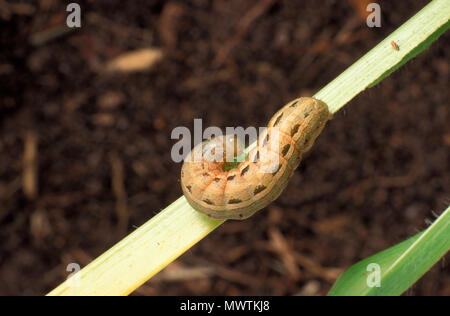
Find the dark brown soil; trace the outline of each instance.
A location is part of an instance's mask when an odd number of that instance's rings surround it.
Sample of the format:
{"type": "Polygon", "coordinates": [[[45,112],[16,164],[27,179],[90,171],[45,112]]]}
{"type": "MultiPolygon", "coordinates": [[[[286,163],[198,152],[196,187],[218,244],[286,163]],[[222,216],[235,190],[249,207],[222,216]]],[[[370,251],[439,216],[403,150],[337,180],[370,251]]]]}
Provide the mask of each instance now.
{"type": "MultiPolygon", "coordinates": [[[[314,94],[425,5],[429,1],[379,1],[383,10],[382,27],[370,29],[364,23],[356,1],[229,0],[151,1],[80,1],[83,15],[83,28],[48,38],[49,30],[64,29],[65,3],[54,0],[0,2],[0,295],[44,295],[67,277],[66,266],[72,261],[84,266],[180,196],[179,175],[181,165],[170,160],[172,129],[178,126],[193,127],[193,118],[203,118],[203,126],[263,126],[276,109],[297,96],[314,94]],[[106,62],[126,52],[145,47],[162,49],[165,57],[147,72],[107,74],[101,69],[106,62]]],[[[326,294],[339,272],[361,259],[397,243],[425,228],[450,202],[449,55],[449,34],[445,34],[426,51],[376,86],[359,95],[335,115],[278,200],[248,220],[223,225],[136,292],[145,295],[258,295],[326,294]]],[[[450,295],[449,264],[442,260],[406,293],[410,295],[450,295]]]]}

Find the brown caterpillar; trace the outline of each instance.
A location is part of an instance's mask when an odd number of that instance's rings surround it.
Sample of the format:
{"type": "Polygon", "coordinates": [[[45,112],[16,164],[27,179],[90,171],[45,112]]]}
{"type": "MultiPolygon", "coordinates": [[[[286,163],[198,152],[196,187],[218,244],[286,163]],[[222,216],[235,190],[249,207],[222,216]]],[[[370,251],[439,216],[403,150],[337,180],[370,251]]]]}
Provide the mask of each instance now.
{"type": "Polygon", "coordinates": [[[229,135],[222,137],[211,139],[197,145],[187,156],[183,164],[181,172],[181,184],[184,195],[193,208],[215,219],[245,219],[266,206],[278,197],[286,186],[294,170],[298,167],[303,153],[309,150],[331,116],[327,105],[323,102],[313,98],[303,97],[292,101],[279,110],[270,120],[266,129],[258,138],[257,145],[249,152],[245,161],[241,162],[233,169],[226,171],[227,163],[217,159],[205,159],[205,155],[196,162],[195,155],[208,153],[222,157],[229,156],[231,151],[234,157],[242,152],[242,145],[229,135]]]}

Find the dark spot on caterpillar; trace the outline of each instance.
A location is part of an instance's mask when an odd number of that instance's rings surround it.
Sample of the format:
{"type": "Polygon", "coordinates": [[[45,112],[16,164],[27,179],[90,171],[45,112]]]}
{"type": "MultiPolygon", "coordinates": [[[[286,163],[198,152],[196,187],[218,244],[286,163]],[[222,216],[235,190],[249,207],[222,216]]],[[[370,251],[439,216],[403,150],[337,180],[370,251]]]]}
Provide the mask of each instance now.
{"type": "Polygon", "coordinates": [[[273,126],[276,126],[280,121],[284,113],[281,113],[277,118],[274,123],[273,126]]]}
{"type": "Polygon", "coordinates": [[[296,124],[291,130],[291,136],[293,136],[297,133],[300,126],[300,124],[296,124]]]}
{"type": "Polygon", "coordinates": [[[228,203],[231,204],[237,204],[242,202],[242,200],[238,199],[230,199],[228,203]]]}
{"type": "Polygon", "coordinates": [[[287,144],[283,147],[282,152],[282,156],[284,156],[288,153],[291,146],[290,144],[287,144]]]}
{"type": "Polygon", "coordinates": [[[304,116],[304,118],[307,118],[309,116],[310,112],[306,112],[304,116]]]}
{"type": "Polygon", "coordinates": [[[258,187],[257,185],[254,191],[254,195],[255,195],[261,192],[266,189],[266,186],[262,185],[258,185],[258,187]]]}
{"type": "Polygon", "coordinates": [[[239,217],[242,218],[243,216],[243,214],[239,214],[239,217]]]}
{"type": "Polygon", "coordinates": [[[228,179],[226,180],[230,181],[234,179],[235,177],[235,175],[233,175],[226,178],[228,179]]]}
{"type": "Polygon", "coordinates": [[[214,178],[215,183],[216,182],[218,182],[222,179],[218,178],[214,178]]]}
{"type": "Polygon", "coordinates": [[[184,171],[182,169],[181,174],[182,179],[184,176],[184,171]]]}
{"type": "Polygon", "coordinates": [[[207,172],[205,172],[201,175],[205,176],[209,176],[210,174],[207,172]]]}
{"type": "Polygon", "coordinates": [[[191,188],[191,186],[186,186],[186,189],[191,193],[192,193],[191,188]]]}
{"type": "Polygon", "coordinates": [[[298,105],[298,101],[295,101],[294,103],[289,106],[291,107],[296,107],[298,105]]]}
{"type": "Polygon", "coordinates": [[[279,163],[276,168],[272,173],[272,175],[276,175],[276,172],[277,174],[280,169],[281,169],[281,165],[279,163]]]}
{"type": "Polygon", "coordinates": [[[242,176],[247,172],[248,172],[250,165],[247,165],[243,170],[242,168],[241,175],[242,176]]]}
{"type": "Polygon", "coordinates": [[[204,199],[203,201],[208,204],[210,205],[214,205],[214,203],[208,199],[204,199]]]}
{"type": "Polygon", "coordinates": [[[305,136],[303,143],[303,145],[304,145],[308,144],[310,139],[309,138],[308,136],[305,136]]]}

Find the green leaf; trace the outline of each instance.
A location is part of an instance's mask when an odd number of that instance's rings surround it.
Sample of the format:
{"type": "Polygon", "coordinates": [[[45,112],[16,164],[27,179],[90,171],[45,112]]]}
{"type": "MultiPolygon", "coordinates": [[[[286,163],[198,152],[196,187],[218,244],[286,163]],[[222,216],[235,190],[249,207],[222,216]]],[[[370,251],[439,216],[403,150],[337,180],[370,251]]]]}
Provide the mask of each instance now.
{"type": "Polygon", "coordinates": [[[348,269],[344,273],[337,281],[327,295],[331,296],[389,296],[400,295],[404,292],[411,286],[442,257],[450,250],[450,207],[448,207],[444,213],[427,229],[403,242],[376,254],[359,262],[348,269]]]}

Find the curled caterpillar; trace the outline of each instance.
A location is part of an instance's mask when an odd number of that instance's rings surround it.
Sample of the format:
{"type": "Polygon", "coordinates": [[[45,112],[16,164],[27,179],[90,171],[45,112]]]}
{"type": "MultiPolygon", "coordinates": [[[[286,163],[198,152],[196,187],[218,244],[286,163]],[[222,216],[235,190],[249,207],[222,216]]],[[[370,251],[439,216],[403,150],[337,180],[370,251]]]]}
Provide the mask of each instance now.
{"type": "Polygon", "coordinates": [[[183,164],[181,172],[181,184],[184,195],[193,208],[215,219],[246,219],[269,204],[278,197],[286,186],[294,171],[300,163],[302,154],[309,150],[331,116],[327,105],[323,102],[313,98],[303,97],[292,101],[279,110],[270,120],[264,132],[259,135],[257,144],[248,154],[247,158],[234,168],[228,170],[230,158],[238,156],[243,152],[243,146],[234,135],[228,135],[211,139],[198,144],[187,156],[183,164]]]}

